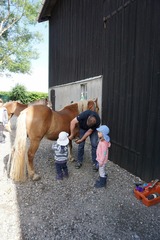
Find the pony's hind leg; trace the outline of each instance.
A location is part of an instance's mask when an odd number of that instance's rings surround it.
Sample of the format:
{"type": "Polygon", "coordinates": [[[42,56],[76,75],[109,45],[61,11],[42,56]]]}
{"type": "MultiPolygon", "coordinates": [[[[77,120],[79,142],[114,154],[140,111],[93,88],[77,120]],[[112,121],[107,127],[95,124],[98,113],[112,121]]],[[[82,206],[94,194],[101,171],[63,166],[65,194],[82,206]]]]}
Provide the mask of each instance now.
{"type": "Polygon", "coordinates": [[[36,181],[40,179],[40,176],[39,175],[35,173],[34,169],[34,165],[33,160],[36,152],[39,146],[40,142],[39,140],[35,141],[30,140],[30,146],[28,150],[28,166],[27,164],[28,173],[29,177],[33,180],[36,181]]]}

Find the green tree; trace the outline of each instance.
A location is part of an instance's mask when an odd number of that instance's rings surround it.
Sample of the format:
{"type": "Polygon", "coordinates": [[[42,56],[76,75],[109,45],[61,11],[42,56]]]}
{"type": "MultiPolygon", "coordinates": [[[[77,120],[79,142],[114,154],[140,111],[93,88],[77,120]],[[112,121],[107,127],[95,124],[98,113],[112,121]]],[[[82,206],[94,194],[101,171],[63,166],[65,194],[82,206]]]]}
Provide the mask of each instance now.
{"type": "Polygon", "coordinates": [[[0,0],[0,71],[6,71],[18,73],[30,73],[31,67],[31,59],[37,59],[39,56],[37,50],[34,46],[42,39],[40,32],[35,32],[31,30],[31,26],[34,26],[37,22],[38,13],[40,12],[40,0],[0,0]]]}
{"type": "Polygon", "coordinates": [[[13,88],[12,89],[10,95],[10,99],[14,101],[19,101],[25,104],[26,102],[27,104],[27,92],[25,86],[18,84],[13,88]]]}

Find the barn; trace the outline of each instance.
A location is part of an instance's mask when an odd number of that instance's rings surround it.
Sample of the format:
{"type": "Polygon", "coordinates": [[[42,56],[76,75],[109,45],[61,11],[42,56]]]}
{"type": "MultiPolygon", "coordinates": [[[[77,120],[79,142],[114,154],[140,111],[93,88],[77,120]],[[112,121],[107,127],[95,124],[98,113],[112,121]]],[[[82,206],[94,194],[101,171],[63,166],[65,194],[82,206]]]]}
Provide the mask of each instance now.
{"type": "Polygon", "coordinates": [[[50,98],[55,109],[59,109],[73,101],[78,101],[82,98],[90,99],[98,97],[100,108],[100,112],[102,123],[109,126],[112,145],[110,153],[110,160],[132,173],[147,181],[160,177],[160,23],[160,0],[56,0],[45,0],[38,18],[38,22],[49,21],[49,92],[50,98]]]}

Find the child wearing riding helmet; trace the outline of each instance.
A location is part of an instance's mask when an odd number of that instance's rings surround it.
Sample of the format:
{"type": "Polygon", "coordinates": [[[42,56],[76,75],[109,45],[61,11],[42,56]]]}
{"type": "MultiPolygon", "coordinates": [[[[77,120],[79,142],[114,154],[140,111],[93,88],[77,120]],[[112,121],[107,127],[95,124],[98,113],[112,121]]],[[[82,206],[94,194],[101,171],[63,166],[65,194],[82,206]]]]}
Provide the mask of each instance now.
{"type": "Polygon", "coordinates": [[[108,160],[109,149],[111,145],[110,141],[110,137],[108,136],[109,132],[109,128],[105,125],[101,125],[100,127],[96,129],[98,131],[98,135],[99,141],[96,152],[97,157],[96,160],[98,161],[99,167],[99,178],[96,182],[94,186],[97,188],[105,187],[106,185],[107,176],[106,173],[106,164],[108,160]]]}

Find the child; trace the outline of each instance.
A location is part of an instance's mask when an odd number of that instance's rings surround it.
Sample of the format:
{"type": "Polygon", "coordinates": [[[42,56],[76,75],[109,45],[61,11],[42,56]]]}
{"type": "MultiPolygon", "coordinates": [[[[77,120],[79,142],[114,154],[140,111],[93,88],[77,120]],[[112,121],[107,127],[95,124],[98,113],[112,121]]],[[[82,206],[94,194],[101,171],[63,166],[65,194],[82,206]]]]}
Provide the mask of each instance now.
{"type": "Polygon", "coordinates": [[[108,136],[109,130],[109,129],[106,125],[102,125],[98,128],[97,129],[98,133],[99,141],[97,148],[96,155],[97,153],[97,160],[99,164],[99,178],[96,182],[94,186],[97,188],[105,187],[106,186],[106,182],[107,176],[105,171],[107,160],[108,162],[108,149],[111,145],[110,141],[110,137],[108,136]]]}
{"type": "Polygon", "coordinates": [[[4,100],[0,99],[0,141],[1,143],[5,143],[5,136],[3,132],[5,128],[5,126],[8,122],[8,115],[7,110],[3,105],[3,101],[4,100]]]}
{"type": "Polygon", "coordinates": [[[54,150],[55,155],[55,159],[56,175],[57,173],[56,179],[59,180],[63,180],[63,177],[67,177],[69,176],[68,173],[67,161],[68,159],[68,146],[69,140],[68,138],[69,134],[63,131],[59,133],[59,137],[56,143],[52,145],[52,149],[54,150]]]}

